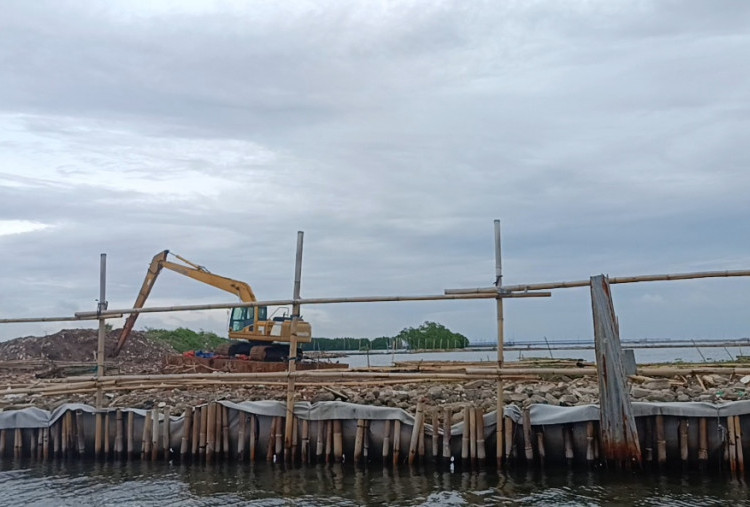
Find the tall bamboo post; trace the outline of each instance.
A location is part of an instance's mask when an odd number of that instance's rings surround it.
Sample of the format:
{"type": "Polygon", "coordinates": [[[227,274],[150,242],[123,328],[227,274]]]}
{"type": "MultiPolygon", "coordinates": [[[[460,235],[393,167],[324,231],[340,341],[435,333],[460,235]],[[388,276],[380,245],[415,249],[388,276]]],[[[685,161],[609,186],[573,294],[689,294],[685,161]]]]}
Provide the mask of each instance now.
{"type": "Polygon", "coordinates": [[[734,417],[734,425],[735,429],[734,434],[736,442],[737,463],[738,473],[742,476],[744,476],[744,456],[742,442],[741,417],[739,414],[734,417]]]}
{"type": "Polygon", "coordinates": [[[83,419],[83,410],[76,410],[76,420],[77,438],[78,452],[80,456],[85,455],[85,439],[83,419]]]}
{"type": "Polygon", "coordinates": [[[50,439],[50,428],[48,427],[42,429],[42,457],[45,461],[49,459],[50,451],[49,441],[50,439]]]}
{"type": "Polygon", "coordinates": [[[247,421],[247,415],[244,411],[239,411],[238,414],[239,419],[238,424],[237,456],[238,461],[244,461],[245,456],[247,421]]]}
{"type": "Polygon", "coordinates": [[[706,465],[708,461],[708,441],[707,422],[706,418],[699,418],[699,446],[698,459],[699,465],[701,469],[705,469],[706,465]]]}
{"type": "Polygon", "coordinates": [[[117,409],[115,416],[115,431],[114,450],[115,454],[118,459],[122,457],[123,447],[123,413],[121,409],[117,409]]]}
{"type": "MultiPolygon", "coordinates": [[[[300,295],[303,241],[304,235],[303,231],[298,231],[297,236],[297,243],[293,297],[291,331],[289,351],[288,373],[293,373],[296,369],[297,343],[297,325],[300,315],[300,306],[299,301],[300,295]]],[[[294,411],[295,393],[295,379],[291,374],[288,380],[286,406],[286,424],[284,436],[284,451],[285,461],[288,463],[293,444],[294,411]]]]}
{"type": "Polygon", "coordinates": [[[355,437],[355,441],[353,459],[355,464],[359,464],[361,460],[362,454],[364,431],[364,420],[358,418],[357,424],[357,428],[355,437]]]}
{"type": "Polygon", "coordinates": [[[342,461],[344,452],[343,447],[343,443],[342,422],[338,418],[333,421],[333,443],[334,459],[337,463],[342,461]]]}
{"type": "Polygon", "coordinates": [[[206,461],[211,463],[215,447],[215,438],[216,430],[215,432],[216,416],[216,402],[210,402],[204,409],[206,413],[205,438],[205,451],[206,461]]]}
{"type": "Polygon", "coordinates": [[[132,458],[134,454],[134,440],[135,436],[134,427],[134,411],[130,410],[127,415],[126,437],[127,453],[127,458],[132,458]]]}
{"type": "Polygon", "coordinates": [[[256,446],[258,430],[258,423],[257,418],[254,414],[250,414],[249,447],[249,458],[251,462],[255,462],[256,456],[256,446]]]}
{"type": "Polygon", "coordinates": [[[171,456],[171,422],[170,411],[171,411],[169,407],[165,407],[164,411],[163,430],[163,443],[164,459],[169,460],[171,456]]]}
{"type": "Polygon", "coordinates": [[[228,407],[222,405],[222,413],[221,417],[222,423],[222,450],[226,458],[228,458],[230,454],[230,448],[229,450],[230,440],[229,417],[229,411],[228,407]]]}
{"type": "Polygon", "coordinates": [[[481,407],[476,407],[476,437],[477,459],[480,465],[484,464],[486,457],[486,453],[484,432],[485,428],[484,421],[484,414],[481,407]]]}
{"type": "MultiPolygon", "coordinates": [[[[502,425],[504,413],[504,386],[502,378],[498,373],[497,387],[496,428],[496,456],[498,468],[502,466],[503,446],[503,436],[502,425]]],[[[498,343],[497,350],[497,362],[499,371],[503,368],[504,358],[504,318],[503,297],[496,297],[497,338],[498,343]]],[[[495,285],[498,295],[503,291],[502,286],[502,264],[501,241],[501,227],[500,220],[494,220],[495,242],[495,267],[496,273],[495,285]]]]}
{"type": "Polygon", "coordinates": [[[101,409],[103,405],[103,392],[99,382],[104,375],[105,359],[106,320],[102,313],[107,310],[106,291],[106,252],[100,255],[100,292],[97,307],[97,312],[99,319],[97,349],[97,380],[96,403],[96,408],[101,409]]]}
{"type": "Polygon", "coordinates": [[[103,436],[104,440],[103,445],[104,454],[106,458],[109,458],[110,452],[110,430],[111,418],[110,413],[111,412],[107,411],[104,416],[104,429],[103,436]]]}
{"type": "Polygon", "coordinates": [[[382,454],[384,464],[390,455],[391,425],[391,421],[386,419],[383,423],[383,427],[382,454]]]}
{"type": "Polygon", "coordinates": [[[401,433],[401,421],[398,419],[394,420],[393,443],[393,464],[398,466],[400,455],[401,433]]]}
{"type": "Polygon", "coordinates": [[[471,433],[470,428],[470,409],[469,405],[465,405],[463,413],[463,427],[462,440],[461,457],[463,462],[465,462],[469,459],[470,455],[470,437],[471,433]]]}
{"type": "Polygon", "coordinates": [[[2,429],[1,431],[0,429],[0,458],[4,457],[6,446],[6,434],[7,430],[6,429],[2,429]]]}
{"type": "Polygon", "coordinates": [[[326,422],[326,431],[325,454],[325,462],[329,463],[332,455],[333,437],[333,424],[331,420],[326,422]]]}
{"type": "Polygon", "coordinates": [[[447,405],[444,409],[443,438],[443,443],[442,458],[451,459],[451,449],[450,445],[451,435],[452,413],[450,408],[447,405]]]}
{"type": "Polygon", "coordinates": [[[185,409],[183,416],[183,427],[180,450],[180,455],[183,460],[190,448],[190,439],[192,432],[192,411],[189,407],[185,409]]]}
{"type": "Polygon", "coordinates": [[[309,425],[309,421],[305,418],[302,422],[301,435],[301,462],[306,464],[310,462],[310,444],[309,425]]]}
{"type": "Polygon", "coordinates": [[[658,413],[655,417],[657,448],[657,461],[660,466],[664,465],[667,459],[666,452],[666,445],[664,427],[664,416],[658,413]]]}
{"type": "Polygon", "coordinates": [[[419,440],[419,435],[421,430],[421,426],[424,418],[424,402],[420,400],[417,404],[415,417],[413,425],[409,448],[409,453],[408,462],[410,465],[414,463],[416,457],[419,440]]]}
{"type": "Polygon", "coordinates": [[[431,442],[432,446],[432,454],[433,460],[436,460],[439,455],[440,448],[439,435],[440,426],[439,417],[439,409],[436,407],[434,407],[431,412],[432,430],[432,438],[431,442]]]}
{"type": "Polygon", "coordinates": [[[150,410],[147,409],[143,425],[142,435],[141,452],[141,459],[145,461],[151,452],[151,448],[152,414],[150,410]]]}
{"type": "Polygon", "coordinates": [[[268,462],[272,462],[274,458],[275,437],[276,433],[276,429],[278,422],[279,418],[275,417],[271,418],[270,432],[266,451],[266,459],[268,462]]]}
{"type": "Polygon", "coordinates": [[[159,453],[160,435],[159,431],[160,427],[159,423],[160,421],[160,413],[158,408],[152,408],[152,433],[151,460],[156,461],[158,457],[159,453]]]}

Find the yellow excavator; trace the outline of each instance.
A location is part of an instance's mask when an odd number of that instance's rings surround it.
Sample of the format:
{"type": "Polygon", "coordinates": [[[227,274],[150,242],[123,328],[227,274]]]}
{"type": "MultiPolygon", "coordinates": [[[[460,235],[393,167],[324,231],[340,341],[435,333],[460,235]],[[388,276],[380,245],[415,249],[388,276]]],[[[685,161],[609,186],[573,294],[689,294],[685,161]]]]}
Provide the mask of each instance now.
{"type": "MultiPolygon", "coordinates": [[[[238,340],[229,347],[229,356],[243,354],[252,360],[265,361],[286,361],[289,357],[289,344],[292,334],[292,318],[287,311],[277,315],[282,308],[277,309],[269,319],[267,306],[232,308],[229,323],[229,339],[238,340]]],[[[211,273],[205,268],[167,250],[156,254],[152,260],[140,291],[134,304],[134,308],[142,308],[160,271],[165,268],[236,295],[243,302],[257,302],[255,295],[248,283],[235,280],[211,273]],[[167,260],[170,254],[184,264],[167,260]]],[[[117,356],[127,340],[139,314],[133,312],[126,321],[112,355],[117,356]]],[[[300,318],[296,321],[296,333],[298,343],[308,343],[312,341],[311,325],[300,318]]],[[[301,359],[302,352],[299,348],[296,352],[296,358],[301,359]]]]}

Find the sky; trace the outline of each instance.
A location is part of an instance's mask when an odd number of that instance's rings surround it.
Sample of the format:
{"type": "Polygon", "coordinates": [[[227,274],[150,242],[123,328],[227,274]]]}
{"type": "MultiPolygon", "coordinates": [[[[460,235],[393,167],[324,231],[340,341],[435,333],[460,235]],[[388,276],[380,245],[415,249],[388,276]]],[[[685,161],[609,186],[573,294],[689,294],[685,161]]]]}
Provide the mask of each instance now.
{"type": "MultiPolygon", "coordinates": [[[[5,1],[0,19],[0,288],[0,318],[67,316],[97,308],[100,253],[107,253],[107,298],[110,308],[131,308],[153,254],[168,249],[221,275],[249,282],[261,301],[292,297],[297,231],[304,231],[302,297],[327,297],[441,294],[445,289],[483,287],[495,283],[493,219],[501,220],[504,283],[511,284],[583,279],[602,273],[616,276],[750,268],[750,57],[750,3],[729,1],[285,1],[5,1]]],[[[623,339],[750,337],[750,278],[616,285],[612,293],[623,339]]],[[[304,306],[302,312],[316,336],[387,337],[426,321],[436,321],[479,342],[496,336],[494,300],[304,306]]],[[[555,290],[551,298],[510,300],[505,303],[506,340],[592,339],[590,296],[586,289],[555,290]]],[[[146,306],[232,302],[232,296],[166,270],[158,279],[146,306]]],[[[135,328],[182,326],[226,335],[227,311],[141,315],[135,328]]],[[[95,323],[0,324],[0,340],[76,327],[95,327],[95,323]]]]}

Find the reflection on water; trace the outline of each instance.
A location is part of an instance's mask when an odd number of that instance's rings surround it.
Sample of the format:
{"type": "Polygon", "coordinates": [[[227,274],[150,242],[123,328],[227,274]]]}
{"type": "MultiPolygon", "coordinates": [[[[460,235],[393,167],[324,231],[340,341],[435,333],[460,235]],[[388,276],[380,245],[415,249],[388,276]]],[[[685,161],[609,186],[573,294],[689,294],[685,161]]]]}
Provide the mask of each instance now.
{"type": "Polygon", "coordinates": [[[264,463],[250,464],[178,465],[144,462],[119,463],[69,462],[37,463],[22,462],[0,464],[0,505],[237,505],[250,503],[260,505],[371,505],[384,504],[407,505],[526,505],[540,506],[576,505],[750,505],[748,488],[743,482],[731,481],[724,477],[694,474],[674,475],[576,470],[542,474],[535,471],[505,474],[489,468],[482,471],[452,471],[447,468],[421,467],[384,468],[377,466],[358,468],[348,464],[325,465],[291,468],[264,463]]]}

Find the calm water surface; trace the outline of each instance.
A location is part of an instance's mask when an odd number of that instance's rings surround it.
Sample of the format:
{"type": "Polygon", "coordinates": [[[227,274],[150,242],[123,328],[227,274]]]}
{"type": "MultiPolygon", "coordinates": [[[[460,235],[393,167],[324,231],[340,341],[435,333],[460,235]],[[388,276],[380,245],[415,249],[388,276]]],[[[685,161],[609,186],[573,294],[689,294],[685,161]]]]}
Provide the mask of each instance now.
{"type": "Polygon", "coordinates": [[[722,476],[689,474],[663,475],[580,470],[541,474],[537,472],[501,474],[494,470],[466,472],[432,468],[399,468],[395,470],[378,466],[360,469],[348,464],[287,469],[271,464],[172,465],[165,463],[127,463],[63,462],[47,463],[22,462],[0,464],[0,506],[45,505],[159,505],[301,505],[306,506],[355,505],[517,505],[540,506],[619,505],[664,506],[695,505],[750,505],[747,485],[722,476]]]}

